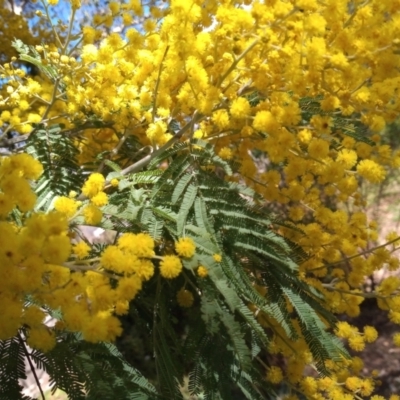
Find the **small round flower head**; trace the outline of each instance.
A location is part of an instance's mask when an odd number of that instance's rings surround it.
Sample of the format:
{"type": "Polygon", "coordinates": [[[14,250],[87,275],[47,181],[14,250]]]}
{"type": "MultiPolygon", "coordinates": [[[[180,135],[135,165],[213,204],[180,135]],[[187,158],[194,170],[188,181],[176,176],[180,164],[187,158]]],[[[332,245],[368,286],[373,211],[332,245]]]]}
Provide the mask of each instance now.
{"type": "Polygon", "coordinates": [[[182,269],[182,265],[181,260],[176,256],[172,255],[168,255],[163,257],[163,259],[160,264],[160,272],[163,277],[169,279],[175,278],[176,277],[181,273],[182,269]]]}
{"type": "Polygon", "coordinates": [[[108,204],[108,197],[106,193],[102,191],[101,191],[95,195],[92,198],[91,196],[91,201],[95,206],[99,207],[106,206],[104,205],[108,204]]]}
{"type": "Polygon", "coordinates": [[[73,246],[73,253],[80,259],[82,259],[88,256],[89,253],[91,248],[90,247],[86,242],[82,241],[73,246]]]}
{"type": "Polygon", "coordinates": [[[154,254],[154,246],[155,244],[153,238],[149,234],[145,233],[134,234],[132,233],[124,233],[118,240],[118,247],[122,250],[130,253],[138,257],[146,257],[151,258],[154,254]]]}
{"type": "Polygon", "coordinates": [[[84,208],[83,213],[85,220],[86,223],[90,225],[96,225],[100,223],[103,215],[101,210],[93,204],[89,204],[84,208]]]}
{"type": "Polygon", "coordinates": [[[189,291],[183,288],[179,290],[177,294],[177,300],[178,304],[182,307],[188,308],[192,306],[194,301],[194,299],[193,294],[189,291]]]}
{"type": "Polygon", "coordinates": [[[67,218],[70,218],[76,213],[78,205],[76,201],[71,198],[66,197],[64,196],[60,196],[55,200],[54,204],[54,208],[61,213],[65,214],[67,218]]]}
{"type": "Polygon", "coordinates": [[[119,183],[118,179],[114,178],[110,181],[111,186],[116,187],[117,187],[119,183]]]}
{"type": "Polygon", "coordinates": [[[105,179],[103,175],[99,173],[94,173],[90,175],[88,179],[84,184],[82,188],[82,194],[90,198],[102,191],[105,183],[105,179]]]}
{"type": "Polygon", "coordinates": [[[208,276],[208,272],[207,268],[206,268],[203,266],[199,266],[198,271],[197,269],[197,273],[200,278],[204,278],[208,276]]]}
{"type": "Polygon", "coordinates": [[[214,253],[213,258],[216,262],[221,262],[222,260],[222,256],[219,254],[215,254],[214,253]]]}
{"type": "Polygon", "coordinates": [[[186,238],[180,238],[175,244],[175,249],[179,256],[189,258],[193,256],[195,252],[195,245],[192,239],[188,237],[184,237],[186,238]]]}
{"type": "Polygon", "coordinates": [[[272,382],[270,383],[276,384],[280,383],[283,379],[283,376],[282,371],[279,367],[275,366],[273,366],[268,369],[266,377],[267,381],[272,382]]]}
{"type": "Polygon", "coordinates": [[[378,335],[377,331],[374,327],[370,326],[365,326],[364,329],[364,339],[367,343],[371,343],[375,341],[377,339],[378,335]]]}

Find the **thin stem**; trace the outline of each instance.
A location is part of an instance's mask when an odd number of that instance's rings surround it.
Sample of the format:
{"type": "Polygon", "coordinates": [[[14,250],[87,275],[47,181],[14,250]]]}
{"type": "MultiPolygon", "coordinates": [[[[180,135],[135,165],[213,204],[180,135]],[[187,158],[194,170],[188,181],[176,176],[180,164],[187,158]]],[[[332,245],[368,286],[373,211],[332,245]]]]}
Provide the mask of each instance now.
{"type": "Polygon", "coordinates": [[[76,10],[73,6],[72,8],[71,17],[70,16],[68,31],[65,43],[62,47],[62,53],[63,55],[66,54],[66,50],[68,46],[71,36],[76,10]]]}
{"type": "Polygon", "coordinates": [[[334,287],[329,284],[322,284],[322,286],[328,290],[350,295],[366,298],[378,298],[384,300],[385,300],[392,297],[393,296],[382,296],[375,292],[368,293],[362,292],[353,292],[348,290],[340,289],[334,287]]]}
{"type": "Polygon", "coordinates": [[[249,47],[242,52],[234,61],[227,71],[225,73],[220,79],[217,86],[220,86],[229,74],[235,69],[237,65],[253,48],[259,43],[260,39],[257,39],[251,43],[249,47]]]}
{"type": "Polygon", "coordinates": [[[160,82],[163,65],[164,62],[166,57],[169,50],[169,46],[167,46],[164,53],[160,64],[157,80],[155,85],[154,94],[154,101],[152,113],[152,122],[154,123],[156,112],[156,104],[158,91],[160,82]]]}
{"type": "Polygon", "coordinates": [[[309,271],[313,272],[311,271],[319,270],[324,268],[329,267],[349,261],[360,256],[368,254],[380,248],[383,248],[400,240],[400,236],[388,242],[383,244],[356,254],[352,256],[344,258],[336,262],[325,265],[309,270],[309,271]]]}
{"type": "Polygon", "coordinates": [[[27,349],[26,346],[25,342],[20,333],[17,334],[17,335],[20,342],[22,346],[27,359],[31,369],[33,375],[37,386],[40,392],[42,399],[45,400],[45,396],[41,386],[40,382],[36,373],[36,370],[33,364],[31,359],[30,354],[27,349]]]}

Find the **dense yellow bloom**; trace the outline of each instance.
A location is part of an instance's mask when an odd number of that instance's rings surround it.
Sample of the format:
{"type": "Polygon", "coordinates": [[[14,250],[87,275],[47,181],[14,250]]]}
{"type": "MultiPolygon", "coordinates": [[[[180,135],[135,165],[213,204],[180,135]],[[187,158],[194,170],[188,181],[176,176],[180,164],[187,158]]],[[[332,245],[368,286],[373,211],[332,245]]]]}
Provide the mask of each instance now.
{"type": "Polygon", "coordinates": [[[379,182],[383,181],[386,176],[386,172],[383,167],[372,160],[362,160],[357,166],[357,171],[359,175],[373,183],[379,183],[379,182]]]}
{"type": "Polygon", "coordinates": [[[245,118],[250,114],[251,108],[249,103],[246,98],[240,97],[233,101],[231,105],[230,110],[231,115],[235,118],[245,118]]]}
{"type": "Polygon", "coordinates": [[[225,160],[228,160],[232,159],[233,155],[233,154],[232,150],[228,147],[223,147],[218,153],[219,157],[220,157],[225,160]]]}
{"type": "Polygon", "coordinates": [[[102,211],[99,208],[92,204],[89,204],[84,208],[83,213],[85,220],[86,223],[90,225],[96,225],[100,223],[102,219],[103,215],[102,211]]]}
{"type": "Polygon", "coordinates": [[[357,155],[355,151],[347,149],[342,149],[338,154],[336,161],[344,165],[346,169],[350,169],[356,164],[357,160],[357,155]]]}
{"type": "Polygon", "coordinates": [[[375,341],[377,339],[378,335],[378,334],[375,328],[371,326],[365,326],[364,329],[364,338],[367,343],[371,343],[375,341]]]}
{"type": "Polygon", "coordinates": [[[183,288],[179,290],[177,294],[177,300],[178,304],[182,307],[188,308],[192,306],[194,301],[194,298],[192,292],[183,288]]]}
{"type": "Polygon", "coordinates": [[[204,278],[208,276],[208,272],[207,268],[203,266],[199,266],[198,271],[197,269],[197,273],[200,278],[204,278]]]}
{"type": "Polygon", "coordinates": [[[94,196],[100,192],[103,188],[105,183],[105,179],[103,175],[99,173],[94,173],[90,175],[88,179],[84,184],[82,188],[82,193],[86,196],[90,198],[94,196]]]}
{"type": "Polygon", "coordinates": [[[165,278],[171,279],[176,277],[181,273],[182,269],[182,265],[181,260],[177,257],[172,255],[168,255],[163,257],[163,259],[160,263],[160,271],[161,275],[165,278]]]}
{"type": "Polygon", "coordinates": [[[268,369],[266,376],[267,381],[272,382],[270,383],[276,384],[280,383],[283,379],[283,374],[281,368],[280,368],[276,366],[273,366],[268,369]]]}
{"type": "Polygon", "coordinates": [[[134,233],[125,233],[119,237],[118,242],[118,247],[123,250],[132,254],[138,257],[146,257],[151,258],[154,254],[154,247],[155,243],[151,236],[146,233],[132,234],[134,233]]]}
{"type": "Polygon", "coordinates": [[[195,253],[196,246],[192,239],[188,237],[183,237],[185,238],[181,238],[176,242],[175,243],[175,249],[179,256],[185,257],[188,258],[192,257],[195,253]]]}
{"type": "Polygon", "coordinates": [[[322,139],[315,138],[313,139],[312,139],[308,146],[308,152],[310,156],[314,158],[319,159],[327,157],[327,156],[329,152],[329,143],[326,141],[322,139]]]}
{"type": "Polygon", "coordinates": [[[60,196],[55,200],[54,204],[54,208],[58,211],[64,214],[69,218],[73,216],[76,212],[78,207],[78,203],[74,200],[70,198],[64,196],[60,196]]]}
{"type": "Polygon", "coordinates": [[[73,246],[73,251],[79,259],[82,259],[88,256],[91,249],[91,248],[86,242],[82,241],[80,241],[80,242],[73,246]]]}
{"type": "Polygon", "coordinates": [[[221,262],[222,260],[222,256],[219,254],[214,254],[213,257],[216,262],[221,262]]]}
{"type": "Polygon", "coordinates": [[[98,207],[102,207],[108,204],[108,197],[106,193],[102,191],[91,197],[91,203],[98,207]]]}

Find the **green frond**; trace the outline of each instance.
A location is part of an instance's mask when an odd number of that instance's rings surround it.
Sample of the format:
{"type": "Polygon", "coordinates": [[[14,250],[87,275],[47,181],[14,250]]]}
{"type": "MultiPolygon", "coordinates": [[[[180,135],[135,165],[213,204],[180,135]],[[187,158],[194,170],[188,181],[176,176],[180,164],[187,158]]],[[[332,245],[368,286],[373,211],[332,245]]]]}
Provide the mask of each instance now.
{"type": "Polygon", "coordinates": [[[25,366],[25,352],[20,337],[16,336],[8,340],[0,341],[0,399],[9,400],[34,400],[28,396],[23,396],[21,393],[22,388],[19,382],[19,379],[26,379],[25,366]]]}
{"type": "Polygon", "coordinates": [[[28,138],[26,146],[26,152],[31,155],[42,163],[44,170],[43,174],[35,184],[35,191],[39,198],[36,206],[36,210],[46,208],[55,195],[64,195],[72,190],[79,191],[82,185],[84,180],[80,166],[77,161],[78,151],[73,142],[72,138],[62,132],[63,126],[60,124],[56,124],[49,127],[39,126],[35,130],[28,138]]]}
{"type": "Polygon", "coordinates": [[[173,191],[171,200],[172,204],[176,204],[176,203],[181,196],[182,194],[185,190],[190,181],[192,180],[193,176],[190,174],[184,174],[176,185],[174,190],[173,191]]]}
{"type": "Polygon", "coordinates": [[[177,221],[177,231],[179,235],[182,232],[188,216],[189,212],[193,206],[196,198],[198,189],[196,185],[190,184],[185,192],[179,209],[177,221]]]}
{"type": "Polygon", "coordinates": [[[175,155],[184,149],[187,149],[188,145],[187,143],[183,142],[179,142],[177,143],[176,143],[172,146],[156,157],[154,157],[148,165],[148,169],[152,169],[157,167],[161,163],[165,160],[175,155]]]}

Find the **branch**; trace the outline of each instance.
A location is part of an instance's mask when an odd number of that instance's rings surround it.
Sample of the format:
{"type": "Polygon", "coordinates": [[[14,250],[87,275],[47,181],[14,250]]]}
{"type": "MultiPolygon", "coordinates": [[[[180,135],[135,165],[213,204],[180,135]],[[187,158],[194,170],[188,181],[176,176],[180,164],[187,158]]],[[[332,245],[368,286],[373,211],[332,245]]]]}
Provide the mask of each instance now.
{"type": "Polygon", "coordinates": [[[35,380],[38,388],[41,394],[42,399],[45,400],[45,396],[41,386],[40,382],[36,373],[36,370],[33,364],[31,359],[30,354],[27,349],[26,346],[25,342],[21,336],[21,335],[19,332],[17,335],[20,342],[22,346],[27,359],[29,364],[35,380]]]}

